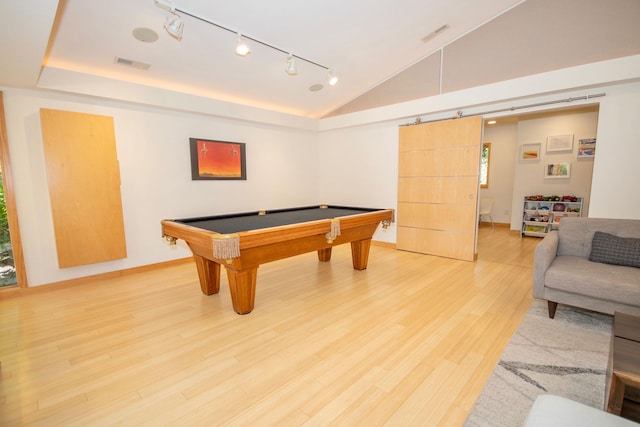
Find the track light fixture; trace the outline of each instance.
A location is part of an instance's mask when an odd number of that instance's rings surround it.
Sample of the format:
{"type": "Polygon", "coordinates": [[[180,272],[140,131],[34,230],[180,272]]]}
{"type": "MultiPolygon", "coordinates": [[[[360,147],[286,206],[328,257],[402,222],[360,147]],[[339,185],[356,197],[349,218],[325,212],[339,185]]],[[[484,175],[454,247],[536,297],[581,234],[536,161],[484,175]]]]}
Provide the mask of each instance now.
{"type": "Polygon", "coordinates": [[[330,86],[336,86],[338,79],[330,68],[297,55],[294,55],[284,50],[272,45],[254,38],[249,37],[245,35],[243,36],[238,32],[180,9],[176,9],[173,5],[172,0],[154,0],[154,4],[158,7],[168,11],[172,14],[167,19],[164,25],[165,30],[173,37],[178,40],[181,40],[183,31],[184,24],[181,18],[176,12],[178,12],[232,33],[237,34],[238,38],[238,42],[235,49],[235,53],[240,56],[248,56],[251,52],[250,47],[246,44],[245,39],[249,40],[288,55],[285,70],[288,75],[297,75],[297,59],[327,70],[327,81],[330,86]]]}
{"type": "Polygon", "coordinates": [[[181,40],[182,38],[184,24],[182,21],[180,16],[176,14],[176,10],[173,5],[171,0],[154,0],[154,4],[158,7],[168,11],[172,14],[167,17],[167,18],[164,24],[165,29],[169,35],[178,40],[181,40]]]}
{"type": "Polygon", "coordinates": [[[337,76],[335,76],[335,75],[331,69],[328,69],[327,80],[328,84],[333,87],[334,86],[337,84],[338,80],[337,76]]]}
{"type": "Polygon", "coordinates": [[[166,21],[164,27],[168,34],[178,40],[182,39],[184,23],[182,22],[181,17],[176,14],[168,16],[166,21]]]}
{"type": "Polygon", "coordinates": [[[237,44],[235,50],[236,55],[244,57],[250,54],[251,50],[242,37],[238,32],[238,37],[237,44]]]}
{"type": "Polygon", "coordinates": [[[286,70],[286,73],[292,76],[296,76],[298,74],[296,61],[294,56],[290,54],[289,54],[287,58],[285,72],[286,70]]]}

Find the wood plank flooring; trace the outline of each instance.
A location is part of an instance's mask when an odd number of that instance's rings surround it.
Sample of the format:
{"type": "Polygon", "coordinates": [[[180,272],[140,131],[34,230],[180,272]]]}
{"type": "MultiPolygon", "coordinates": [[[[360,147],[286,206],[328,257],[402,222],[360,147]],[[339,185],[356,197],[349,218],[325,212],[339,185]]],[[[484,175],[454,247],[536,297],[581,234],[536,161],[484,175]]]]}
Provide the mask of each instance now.
{"type": "Polygon", "coordinates": [[[479,260],[472,263],[405,252],[382,246],[372,246],[368,270],[352,270],[349,244],[335,248],[331,262],[319,263],[314,252],[259,267],[255,310],[244,317],[233,313],[224,271],[220,294],[207,297],[200,293],[195,265],[191,261],[134,274],[18,292],[0,291],[0,425],[69,426],[113,425],[338,426],[461,426],[501,353],[531,304],[532,256],[537,238],[522,238],[502,227],[480,229],[479,260]]]}

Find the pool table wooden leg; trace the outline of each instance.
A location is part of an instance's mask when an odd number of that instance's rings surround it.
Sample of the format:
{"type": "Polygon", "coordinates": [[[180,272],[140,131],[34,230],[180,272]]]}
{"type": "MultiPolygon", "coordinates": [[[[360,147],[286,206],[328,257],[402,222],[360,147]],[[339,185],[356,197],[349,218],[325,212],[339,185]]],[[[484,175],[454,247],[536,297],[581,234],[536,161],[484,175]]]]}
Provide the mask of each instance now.
{"type": "Polygon", "coordinates": [[[320,249],[317,251],[318,255],[318,260],[322,262],[327,262],[331,260],[332,251],[332,247],[328,247],[330,248],[320,249]]]}
{"type": "Polygon", "coordinates": [[[212,261],[197,255],[193,255],[196,265],[202,292],[206,295],[211,295],[219,292],[220,282],[220,265],[212,261]]]}
{"type": "Polygon", "coordinates": [[[231,297],[234,310],[239,314],[248,314],[253,310],[254,306],[257,274],[257,267],[244,269],[239,271],[226,267],[231,297]]]}
{"type": "Polygon", "coordinates": [[[371,241],[371,239],[364,239],[366,240],[355,241],[351,242],[352,260],[353,268],[357,270],[363,270],[367,268],[371,241]]]}

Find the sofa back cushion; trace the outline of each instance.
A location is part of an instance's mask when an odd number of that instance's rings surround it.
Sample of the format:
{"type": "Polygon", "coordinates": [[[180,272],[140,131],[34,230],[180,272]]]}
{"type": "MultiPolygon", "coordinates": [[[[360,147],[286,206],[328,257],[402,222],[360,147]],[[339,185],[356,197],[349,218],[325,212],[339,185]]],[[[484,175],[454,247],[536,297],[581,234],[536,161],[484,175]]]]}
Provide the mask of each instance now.
{"type": "Polygon", "coordinates": [[[588,258],[591,252],[593,236],[596,231],[600,231],[621,237],[627,237],[640,238],[640,220],[630,219],[615,219],[595,218],[573,217],[563,217],[559,224],[558,230],[559,236],[558,251],[558,255],[578,256],[588,258]]]}

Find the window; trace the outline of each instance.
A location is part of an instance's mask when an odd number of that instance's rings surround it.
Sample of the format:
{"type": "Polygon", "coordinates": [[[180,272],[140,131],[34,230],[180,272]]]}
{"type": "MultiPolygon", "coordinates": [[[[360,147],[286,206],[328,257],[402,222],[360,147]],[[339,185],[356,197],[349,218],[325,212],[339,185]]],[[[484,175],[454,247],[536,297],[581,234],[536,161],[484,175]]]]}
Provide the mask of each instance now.
{"type": "Polygon", "coordinates": [[[487,142],[482,145],[481,161],[480,170],[480,188],[488,188],[489,184],[490,159],[491,144],[490,142],[487,142]]]}

